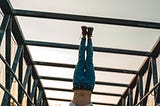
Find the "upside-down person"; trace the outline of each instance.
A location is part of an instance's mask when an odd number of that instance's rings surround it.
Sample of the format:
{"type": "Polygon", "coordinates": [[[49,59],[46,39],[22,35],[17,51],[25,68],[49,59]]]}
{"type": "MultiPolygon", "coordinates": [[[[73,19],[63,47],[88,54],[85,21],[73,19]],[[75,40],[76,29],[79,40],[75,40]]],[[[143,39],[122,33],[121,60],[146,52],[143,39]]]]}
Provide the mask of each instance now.
{"type": "Polygon", "coordinates": [[[93,53],[92,38],[91,40],[92,36],[93,28],[91,27],[82,26],[81,28],[82,30],[82,36],[79,49],[78,62],[75,68],[75,69],[73,77],[73,87],[74,95],[72,100],[69,105],[70,106],[93,106],[91,102],[91,95],[94,88],[95,82],[95,75],[93,61],[93,53]],[[86,37],[87,39],[87,49],[85,45],[86,43],[86,37]],[[85,50],[86,52],[86,60],[85,57],[85,50]]]}

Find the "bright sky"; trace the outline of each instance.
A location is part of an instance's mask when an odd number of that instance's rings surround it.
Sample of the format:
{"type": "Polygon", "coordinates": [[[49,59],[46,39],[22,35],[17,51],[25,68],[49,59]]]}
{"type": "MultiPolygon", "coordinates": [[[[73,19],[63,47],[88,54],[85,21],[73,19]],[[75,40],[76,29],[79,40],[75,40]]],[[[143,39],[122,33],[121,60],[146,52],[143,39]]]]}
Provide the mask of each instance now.
{"type": "MultiPolygon", "coordinates": [[[[157,40],[160,36],[160,31],[158,30],[121,26],[98,24],[89,23],[83,22],[78,22],[57,20],[45,19],[26,17],[18,17],[18,19],[26,40],[33,40],[51,42],[61,43],[74,44],[78,45],[80,41],[80,37],[81,31],[80,26],[85,25],[94,27],[93,42],[95,47],[117,48],[133,50],[150,51],[157,40]]],[[[21,9],[30,10],[51,12],[71,14],[75,14],[93,16],[112,18],[123,19],[146,21],[160,22],[160,14],[158,14],[160,9],[160,0],[117,0],[84,0],[86,1],[78,0],[20,0],[22,1],[15,0],[11,0],[12,5],[16,9],[21,9]]],[[[113,68],[125,69],[134,70],[138,70],[146,57],[125,55],[105,53],[94,52],[94,62],[95,66],[113,68]]],[[[76,64],[77,60],[78,51],[74,50],[69,50],[53,48],[35,47],[29,47],[32,56],[34,61],[44,61],[51,62],[72,64],[76,64]]],[[[129,84],[134,77],[134,75],[122,74],[117,73],[105,72],[96,71],[96,80],[99,81],[121,83],[129,84]]],[[[57,77],[68,78],[72,78],[73,73],[74,69],[42,66],[36,66],[39,75],[57,77]]],[[[118,88],[119,87],[97,85],[95,87],[95,91],[102,92],[123,94],[126,88],[122,87],[118,88]]],[[[68,82],[53,81],[49,81],[43,80],[42,82],[45,87],[65,88],[70,89],[72,88],[72,83],[68,82]]],[[[113,103],[118,103],[119,97],[92,95],[92,101],[96,102],[113,103]]],[[[51,91],[47,90],[46,93],[47,97],[60,98],[68,99],[72,99],[73,93],[67,92],[51,91]]],[[[67,106],[69,102],[53,101],[49,101],[50,106],[60,106],[54,104],[59,104],[62,106],[67,106]]],[[[93,106],[99,106],[98,104],[93,106]]]]}

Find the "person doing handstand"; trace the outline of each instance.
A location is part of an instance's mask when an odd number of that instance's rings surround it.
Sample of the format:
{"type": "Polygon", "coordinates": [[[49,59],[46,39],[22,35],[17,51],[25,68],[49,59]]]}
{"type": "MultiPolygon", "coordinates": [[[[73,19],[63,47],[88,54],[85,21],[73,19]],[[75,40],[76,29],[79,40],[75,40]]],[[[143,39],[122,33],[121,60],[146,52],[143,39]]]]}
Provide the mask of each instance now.
{"type": "Polygon", "coordinates": [[[81,26],[82,32],[82,36],[79,48],[78,62],[75,68],[74,74],[73,77],[73,90],[74,92],[73,99],[70,103],[69,106],[93,106],[91,102],[91,95],[94,88],[95,82],[95,75],[93,61],[93,50],[92,41],[91,37],[92,37],[93,28],[91,27],[81,26]],[[87,49],[85,45],[86,43],[86,35],[87,37],[87,49]],[[87,52],[86,55],[86,60],[85,57],[85,51],[87,52]]]}

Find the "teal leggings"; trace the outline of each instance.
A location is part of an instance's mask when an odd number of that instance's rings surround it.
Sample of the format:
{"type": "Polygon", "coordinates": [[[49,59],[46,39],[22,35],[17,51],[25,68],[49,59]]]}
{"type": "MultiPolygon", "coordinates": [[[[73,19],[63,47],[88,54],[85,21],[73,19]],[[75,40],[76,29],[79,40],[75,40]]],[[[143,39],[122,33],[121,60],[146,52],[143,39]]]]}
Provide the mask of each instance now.
{"type": "Polygon", "coordinates": [[[74,91],[76,89],[80,89],[93,90],[95,83],[95,75],[93,61],[93,54],[92,39],[88,39],[87,45],[87,49],[86,49],[85,48],[86,40],[86,38],[82,38],[81,41],[79,49],[79,53],[78,62],[75,68],[73,79],[73,87],[74,91]],[[85,59],[85,50],[88,51],[87,52],[86,61],[85,59]]]}

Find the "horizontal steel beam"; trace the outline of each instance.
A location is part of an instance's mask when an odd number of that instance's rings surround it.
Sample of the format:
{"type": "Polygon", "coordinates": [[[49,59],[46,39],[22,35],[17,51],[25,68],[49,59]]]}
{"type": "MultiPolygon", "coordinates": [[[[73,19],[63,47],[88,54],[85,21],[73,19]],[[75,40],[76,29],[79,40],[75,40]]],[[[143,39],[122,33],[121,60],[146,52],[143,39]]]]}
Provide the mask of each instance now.
{"type": "MultiPolygon", "coordinates": [[[[119,94],[111,93],[97,92],[93,91],[92,95],[93,94],[101,95],[110,96],[114,96],[121,97],[123,95],[119,94]]],[[[69,92],[73,92],[73,90],[71,89],[66,89],[54,88],[48,87],[44,87],[44,90],[51,90],[60,91],[69,92]]]]}
{"type": "MultiPolygon", "coordinates": [[[[96,71],[111,72],[121,73],[130,74],[138,74],[138,71],[132,70],[118,69],[112,68],[98,67],[94,67],[96,71]]],[[[71,64],[58,63],[48,62],[34,61],[33,60],[33,64],[36,65],[52,66],[58,67],[71,68],[75,68],[75,65],[71,64]]]]}
{"type": "MultiPolygon", "coordinates": [[[[49,100],[62,101],[70,102],[71,100],[70,99],[66,99],[54,98],[46,98],[49,100]]],[[[116,104],[108,103],[104,103],[96,102],[92,102],[92,104],[103,105],[104,106],[105,105],[109,106],[107,105],[112,106],[116,106],[116,104]]]]}
{"type": "Polygon", "coordinates": [[[139,21],[135,20],[129,20],[121,19],[107,18],[103,17],[87,16],[79,15],[63,14],[59,13],[45,12],[37,11],[23,10],[19,10],[17,9],[13,11],[14,15],[19,16],[27,16],[32,17],[45,18],[52,19],[67,20],[72,21],[89,22],[94,23],[105,24],[120,25],[125,26],[140,27],[147,28],[160,29],[160,23],[152,22],[139,21]]]}
{"type": "MultiPolygon", "coordinates": [[[[51,80],[64,81],[68,82],[72,82],[74,80],[67,78],[59,78],[55,77],[43,76],[39,76],[39,79],[51,80]]],[[[116,83],[106,82],[96,81],[95,84],[103,85],[112,86],[126,87],[128,87],[128,84],[116,83]]]]}
{"type": "MultiPolygon", "coordinates": [[[[109,48],[99,47],[93,47],[94,51],[99,52],[113,53],[120,54],[132,55],[143,56],[150,56],[150,52],[140,51],[132,50],[118,49],[109,48]]],[[[29,45],[36,46],[51,47],[57,48],[70,49],[74,49],[78,50],[79,49],[79,45],[66,44],[58,43],[45,42],[39,41],[30,41],[28,40],[24,42],[26,43],[24,44],[29,45]]]]}

